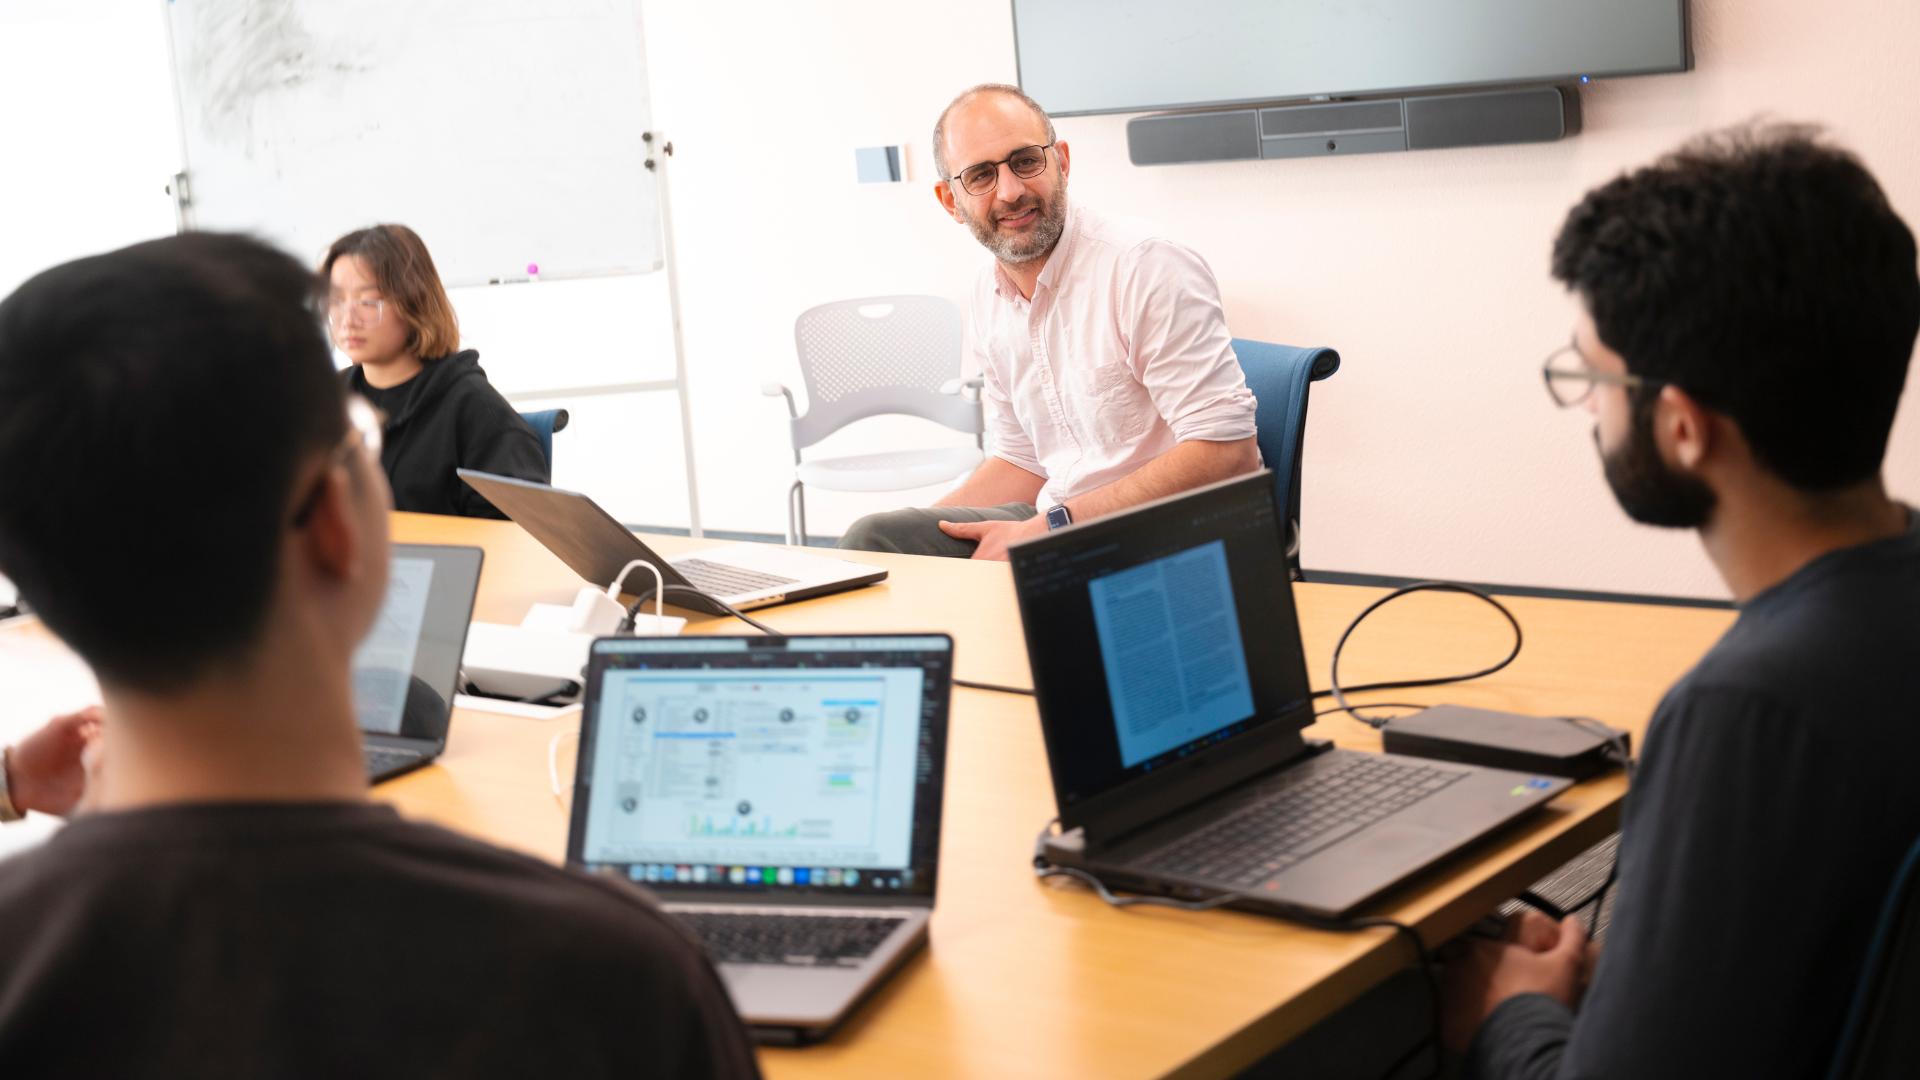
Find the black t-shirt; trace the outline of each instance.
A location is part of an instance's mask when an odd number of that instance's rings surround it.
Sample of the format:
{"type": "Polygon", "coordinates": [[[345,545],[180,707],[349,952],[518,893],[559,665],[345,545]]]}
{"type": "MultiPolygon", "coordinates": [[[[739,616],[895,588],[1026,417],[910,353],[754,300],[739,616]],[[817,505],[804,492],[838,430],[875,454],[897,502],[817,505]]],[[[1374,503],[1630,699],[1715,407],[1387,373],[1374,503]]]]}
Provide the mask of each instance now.
{"type": "Polygon", "coordinates": [[[342,804],[184,806],[78,818],[41,848],[0,864],[0,1076],[753,1077],[758,1071],[747,1033],[698,945],[636,889],[620,881],[590,877],[401,818],[389,806],[342,804]]]}
{"type": "Polygon", "coordinates": [[[1860,974],[1871,934],[1901,858],[1920,835],[1920,704],[1920,514],[1902,536],[1826,554],[1747,603],[1728,634],[1666,696],[1649,725],[1645,751],[1623,814],[1617,906],[1594,981],[1576,1017],[1545,995],[1520,995],[1497,1008],[1474,1039],[1466,1075],[1489,1077],[1799,1077],[1824,1075],[1860,974]]]}

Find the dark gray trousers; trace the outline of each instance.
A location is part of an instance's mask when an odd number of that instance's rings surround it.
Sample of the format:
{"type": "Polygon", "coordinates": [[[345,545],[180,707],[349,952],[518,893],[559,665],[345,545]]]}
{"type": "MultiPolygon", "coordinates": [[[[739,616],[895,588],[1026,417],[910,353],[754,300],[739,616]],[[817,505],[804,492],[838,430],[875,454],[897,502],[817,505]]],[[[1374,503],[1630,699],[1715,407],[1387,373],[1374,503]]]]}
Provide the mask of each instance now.
{"type": "Polygon", "coordinates": [[[976,546],[975,542],[950,537],[939,528],[938,521],[1023,521],[1037,513],[1035,505],[1020,503],[1008,503],[993,507],[942,507],[908,508],[869,515],[860,519],[850,526],[838,543],[841,549],[966,558],[971,556],[976,546]]]}

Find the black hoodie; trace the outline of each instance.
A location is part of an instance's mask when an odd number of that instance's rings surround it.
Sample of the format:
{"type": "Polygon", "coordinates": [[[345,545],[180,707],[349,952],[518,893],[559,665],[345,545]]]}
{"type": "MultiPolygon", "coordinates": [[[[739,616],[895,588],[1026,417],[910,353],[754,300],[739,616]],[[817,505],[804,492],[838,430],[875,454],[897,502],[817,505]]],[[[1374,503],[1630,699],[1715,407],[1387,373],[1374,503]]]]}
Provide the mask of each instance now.
{"type": "Polygon", "coordinates": [[[341,373],[347,389],[364,396],[388,415],[383,434],[382,460],[398,510],[473,517],[502,518],[506,516],[456,476],[455,468],[466,468],[542,483],[550,482],[549,465],[537,436],[505,399],[489,384],[475,350],[464,350],[449,356],[424,361],[422,371],[407,382],[384,390],[370,387],[359,364],[341,373]]]}

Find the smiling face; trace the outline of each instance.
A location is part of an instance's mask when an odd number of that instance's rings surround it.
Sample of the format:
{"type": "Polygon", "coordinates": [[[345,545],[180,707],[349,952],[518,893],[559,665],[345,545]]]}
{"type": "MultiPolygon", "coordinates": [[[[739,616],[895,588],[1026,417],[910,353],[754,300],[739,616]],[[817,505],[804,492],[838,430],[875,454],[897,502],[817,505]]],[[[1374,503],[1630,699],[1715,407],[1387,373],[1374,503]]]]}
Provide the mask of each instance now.
{"type": "Polygon", "coordinates": [[[356,364],[382,366],[405,358],[410,330],[405,318],[391,298],[385,296],[365,261],[356,254],[339,257],[333,264],[329,276],[327,316],[335,344],[356,364]]]}
{"type": "MultiPolygon", "coordinates": [[[[1036,176],[1022,179],[1007,164],[998,165],[993,188],[981,195],[970,194],[958,180],[937,184],[936,195],[952,217],[968,227],[978,241],[1002,262],[1017,265],[1043,258],[1052,251],[1064,230],[1067,205],[1068,148],[1065,142],[1059,142],[1044,152],[1045,166],[1036,176]]],[[[1047,122],[1023,102],[1006,94],[986,92],[955,105],[944,120],[944,155],[949,175],[957,175],[978,164],[1003,161],[1023,149],[1048,143],[1047,122]]]]}

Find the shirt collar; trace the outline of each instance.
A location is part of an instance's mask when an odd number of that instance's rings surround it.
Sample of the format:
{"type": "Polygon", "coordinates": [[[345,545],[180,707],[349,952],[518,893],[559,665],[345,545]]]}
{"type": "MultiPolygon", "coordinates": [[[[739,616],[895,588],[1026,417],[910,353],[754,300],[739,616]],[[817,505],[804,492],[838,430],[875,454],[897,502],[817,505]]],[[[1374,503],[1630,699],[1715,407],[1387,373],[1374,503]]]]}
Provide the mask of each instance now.
{"type": "MultiPolygon", "coordinates": [[[[1036,283],[1036,296],[1042,289],[1053,290],[1061,277],[1067,272],[1065,268],[1070,261],[1080,225],[1080,213],[1075,204],[1069,202],[1061,235],[1049,257],[1036,283]]],[[[1027,301],[998,260],[993,261],[993,281],[995,292],[1003,299],[1013,302],[1027,301]]]]}

